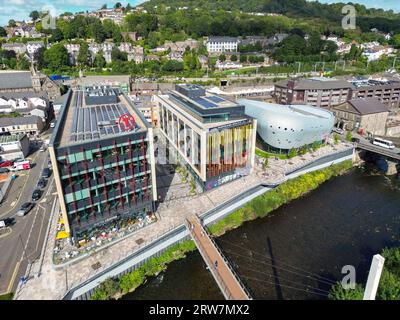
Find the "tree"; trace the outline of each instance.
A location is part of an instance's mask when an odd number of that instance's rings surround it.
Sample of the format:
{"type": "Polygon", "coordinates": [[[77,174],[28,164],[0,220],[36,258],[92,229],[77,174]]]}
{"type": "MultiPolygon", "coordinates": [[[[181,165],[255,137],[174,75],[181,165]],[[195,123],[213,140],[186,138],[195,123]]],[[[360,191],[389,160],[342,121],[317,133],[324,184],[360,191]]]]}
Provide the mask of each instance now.
{"type": "Polygon", "coordinates": [[[233,62],[236,62],[238,59],[237,55],[232,55],[230,60],[233,62]]]}
{"type": "Polygon", "coordinates": [[[11,27],[16,27],[16,21],[14,19],[10,19],[8,23],[8,26],[11,27]]]}
{"type": "Polygon", "coordinates": [[[78,54],[77,60],[80,66],[81,65],[86,66],[89,64],[90,60],[90,55],[88,43],[84,42],[82,44],[81,42],[80,48],[78,54]]]}
{"type": "Polygon", "coordinates": [[[179,61],[175,60],[170,60],[166,62],[162,68],[163,71],[170,72],[178,72],[183,70],[183,63],[179,61]]]}
{"type": "Polygon", "coordinates": [[[39,49],[35,51],[33,58],[39,70],[40,69],[45,68],[46,64],[44,57],[45,51],[48,50],[44,47],[40,47],[39,49]]]}
{"type": "Polygon", "coordinates": [[[337,133],[335,133],[334,138],[334,143],[336,146],[339,142],[339,137],[337,133]]]}
{"type": "Polygon", "coordinates": [[[346,137],[346,141],[349,142],[351,142],[352,138],[352,134],[351,131],[347,131],[346,137]]]}
{"type": "Polygon", "coordinates": [[[0,26],[0,37],[6,37],[7,35],[6,30],[4,29],[5,28],[0,26]]]}
{"type": "Polygon", "coordinates": [[[94,60],[94,64],[97,68],[101,68],[101,69],[105,67],[106,65],[106,61],[103,55],[103,52],[101,51],[97,53],[94,60]]]}
{"type": "Polygon", "coordinates": [[[246,55],[240,55],[240,62],[242,63],[246,63],[248,59],[248,56],[246,55]]]}
{"type": "Polygon", "coordinates": [[[117,2],[114,6],[115,9],[120,9],[122,6],[123,5],[119,2],[117,2]]]}
{"type": "Polygon", "coordinates": [[[49,49],[44,53],[44,60],[47,67],[53,70],[59,70],[59,69],[68,65],[68,54],[67,50],[64,46],[63,44],[55,44],[49,49]]]}
{"type": "Polygon", "coordinates": [[[132,5],[131,7],[130,3],[128,3],[125,9],[127,10],[125,11],[129,11],[132,10],[132,5]]]}
{"type": "Polygon", "coordinates": [[[36,10],[35,10],[31,12],[29,16],[34,22],[39,19],[40,15],[38,11],[36,10]]]}
{"type": "Polygon", "coordinates": [[[226,60],[226,56],[223,54],[222,53],[219,57],[219,61],[221,62],[225,62],[226,60]]]}
{"type": "Polygon", "coordinates": [[[111,55],[112,61],[127,61],[127,53],[123,52],[122,52],[116,47],[114,47],[111,52],[111,55]]]}
{"type": "Polygon", "coordinates": [[[107,4],[103,4],[101,8],[102,10],[107,9],[107,4]]]}

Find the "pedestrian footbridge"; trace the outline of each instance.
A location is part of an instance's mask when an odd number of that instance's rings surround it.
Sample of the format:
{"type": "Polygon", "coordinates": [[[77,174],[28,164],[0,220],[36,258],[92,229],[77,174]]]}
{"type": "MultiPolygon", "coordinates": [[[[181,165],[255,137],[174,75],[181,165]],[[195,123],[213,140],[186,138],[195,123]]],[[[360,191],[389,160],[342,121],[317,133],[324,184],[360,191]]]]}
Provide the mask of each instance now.
{"type": "Polygon", "coordinates": [[[185,224],[200,253],[224,296],[228,300],[250,300],[251,296],[232,267],[215,242],[203,226],[199,218],[195,214],[187,219],[185,224]]]}

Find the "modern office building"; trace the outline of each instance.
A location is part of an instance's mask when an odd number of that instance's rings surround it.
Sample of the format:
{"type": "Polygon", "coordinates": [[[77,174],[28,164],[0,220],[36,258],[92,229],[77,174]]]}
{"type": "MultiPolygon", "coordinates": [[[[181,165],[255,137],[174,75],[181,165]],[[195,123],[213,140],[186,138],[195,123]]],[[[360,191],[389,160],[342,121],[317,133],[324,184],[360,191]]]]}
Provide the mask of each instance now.
{"type": "Polygon", "coordinates": [[[125,94],[116,88],[106,87],[87,87],[80,90],[70,90],[60,111],[54,132],[49,145],[49,151],[53,167],[60,205],[65,223],[66,231],[71,233],[75,240],[91,234],[100,227],[106,227],[120,223],[131,223],[153,212],[157,198],[153,138],[153,132],[151,127],[125,94]]]}
{"type": "Polygon", "coordinates": [[[333,113],[324,109],[305,105],[282,105],[245,99],[239,99],[238,103],[244,105],[246,114],[257,119],[257,132],[262,141],[262,146],[267,152],[282,153],[287,153],[292,149],[299,149],[306,145],[311,145],[315,142],[325,142],[330,135],[335,121],[333,113]]]}
{"type": "Polygon", "coordinates": [[[161,131],[165,136],[173,151],[176,151],[179,160],[186,165],[203,188],[208,190],[250,173],[254,163],[254,158],[256,134],[256,120],[244,114],[244,106],[228,100],[214,94],[207,93],[203,86],[182,84],[176,85],[175,90],[168,91],[163,95],[159,95],[155,98],[159,108],[159,124],[161,131]]]}
{"type": "Polygon", "coordinates": [[[347,81],[325,78],[311,78],[307,79],[284,80],[277,82],[275,85],[274,95],[277,103],[282,104],[304,104],[328,109],[332,106],[340,104],[350,99],[352,92],[352,84],[347,81]]]}

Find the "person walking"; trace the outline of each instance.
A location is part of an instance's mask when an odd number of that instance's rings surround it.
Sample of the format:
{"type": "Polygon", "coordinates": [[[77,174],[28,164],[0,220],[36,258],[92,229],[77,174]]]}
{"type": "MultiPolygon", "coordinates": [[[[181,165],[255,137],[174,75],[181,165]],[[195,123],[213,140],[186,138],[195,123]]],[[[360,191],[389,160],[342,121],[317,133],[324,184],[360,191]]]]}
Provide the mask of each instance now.
{"type": "Polygon", "coordinates": [[[216,260],[214,264],[215,265],[215,269],[219,268],[218,267],[218,261],[216,260]]]}

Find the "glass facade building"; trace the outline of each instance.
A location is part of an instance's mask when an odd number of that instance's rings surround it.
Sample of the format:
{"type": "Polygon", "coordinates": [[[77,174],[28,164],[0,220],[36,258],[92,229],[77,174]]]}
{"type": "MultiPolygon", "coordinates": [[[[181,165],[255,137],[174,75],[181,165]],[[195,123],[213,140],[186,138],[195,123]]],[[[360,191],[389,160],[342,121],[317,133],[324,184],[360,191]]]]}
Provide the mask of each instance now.
{"type": "Polygon", "coordinates": [[[171,91],[164,95],[160,95],[156,97],[159,109],[159,124],[161,131],[165,136],[180,160],[185,164],[206,191],[250,173],[254,163],[256,120],[245,115],[243,106],[216,95],[208,94],[202,87],[195,85],[177,85],[175,90],[171,91]]]}
{"type": "Polygon", "coordinates": [[[64,221],[68,221],[68,230],[77,239],[85,236],[93,230],[116,222],[141,218],[144,219],[147,213],[154,211],[154,203],[157,199],[155,181],[153,134],[152,129],[140,113],[134,107],[123,93],[116,90],[117,103],[109,104],[113,100],[108,97],[102,105],[101,93],[96,99],[82,99],[87,93],[78,90],[69,92],[59,120],[52,138],[49,149],[54,171],[61,209],[64,216],[64,221]],[[130,117],[132,129],[126,121],[124,125],[119,119],[126,116],[130,117]]]}

